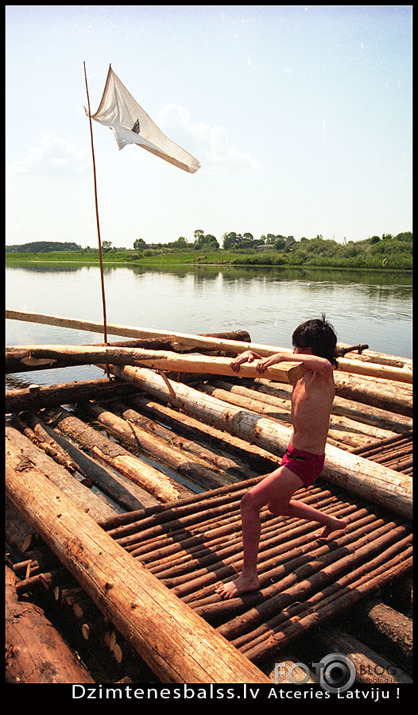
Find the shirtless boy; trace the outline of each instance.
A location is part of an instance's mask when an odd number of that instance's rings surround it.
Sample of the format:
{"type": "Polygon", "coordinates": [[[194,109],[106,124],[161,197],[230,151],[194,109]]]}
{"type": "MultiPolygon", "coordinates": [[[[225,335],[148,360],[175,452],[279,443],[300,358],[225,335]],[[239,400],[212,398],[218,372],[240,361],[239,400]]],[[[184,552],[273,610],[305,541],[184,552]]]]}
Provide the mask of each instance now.
{"type": "MultiPolygon", "coordinates": [[[[316,534],[316,538],[325,538],[332,532],[346,528],[345,521],[328,515],[300,501],[292,500],[293,494],[303,486],[307,487],[315,482],[323,468],[331,408],[335,394],[333,370],[336,365],[336,336],[332,327],[322,315],[322,320],[314,319],[301,324],[292,335],[293,352],[292,361],[303,362],[306,371],[293,387],[291,403],[292,430],[288,447],[279,467],[246,493],[241,501],[243,552],[243,569],[237,579],[220,585],[216,590],[223,598],[231,598],[259,588],[257,562],[261,528],[259,512],[265,505],[273,515],[282,515],[316,521],[323,525],[323,529],[316,534]]],[[[257,360],[256,369],[261,374],[269,367],[282,361],[289,361],[289,354],[279,353],[263,358],[250,350],[238,356],[231,364],[232,369],[238,373],[241,364],[257,360]]]]}

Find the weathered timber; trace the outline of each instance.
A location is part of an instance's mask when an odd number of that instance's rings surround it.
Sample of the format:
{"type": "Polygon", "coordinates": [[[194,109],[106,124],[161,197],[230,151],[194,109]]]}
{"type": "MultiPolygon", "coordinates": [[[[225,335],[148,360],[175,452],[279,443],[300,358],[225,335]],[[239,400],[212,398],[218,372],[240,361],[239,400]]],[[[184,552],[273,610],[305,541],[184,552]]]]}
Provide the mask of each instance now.
{"type": "Polygon", "coordinates": [[[127,480],[119,471],[113,470],[108,466],[89,456],[62,434],[55,431],[50,425],[44,424],[45,429],[67,452],[82,474],[88,475],[88,479],[102,492],[113,500],[125,510],[130,511],[155,505],[158,501],[142,488],[131,480],[127,480]]]}
{"type": "MultiPolygon", "coordinates": [[[[110,409],[120,415],[125,419],[139,426],[144,430],[152,435],[159,437],[178,449],[183,453],[189,453],[206,463],[221,470],[225,471],[233,477],[243,479],[249,476],[256,476],[256,472],[249,467],[248,464],[240,463],[229,455],[225,456],[221,451],[208,448],[208,446],[204,446],[195,439],[191,439],[177,434],[172,430],[120,402],[113,402],[107,403],[110,409]]],[[[197,436],[193,433],[193,437],[197,436]]]]}
{"type": "Polygon", "coordinates": [[[354,400],[360,403],[364,403],[396,413],[410,417],[412,416],[412,390],[411,386],[398,382],[391,382],[378,378],[371,378],[363,375],[361,376],[348,375],[337,371],[334,375],[336,386],[336,395],[354,400]]]}
{"type": "MultiPolygon", "coordinates": [[[[200,392],[188,386],[170,381],[175,394],[175,399],[160,376],[149,370],[127,366],[111,366],[111,370],[119,377],[132,381],[149,393],[172,404],[203,421],[231,432],[252,442],[274,453],[284,453],[290,438],[291,430],[287,427],[242,408],[238,408],[207,395],[202,396],[200,392]]],[[[326,479],[356,493],[386,506],[390,509],[411,518],[412,514],[412,490],[411,479],[382,466],[328,444],[326,448],[326,464],[323,474],[326,479]]]]}
{"type": "Polygon", "coordinates": [[[338,342],[338,350],[345,354],[348,352],[355,352],[348,357],[359,361],[377,363],[383,365],[390,365],[390,366],[412,370],[412,359],[403,357],[404,356],[391,355],[375,351],[371,349],[367,346],[359,352],[357,352],[357,346],[350,347],[344,343],[338,342]]]}
{"type": "MultiPolygon", "coordinates": [[[[258,393],[251,390],[246,387],[222,381],[216,380],[214,384],[201,384],[197,386],[199,390],[220,399],[256,412],[287,425],[291,424],[290,402],[272,397],[268,400],[258,399],[258,393]]],[[[331,415],[328,436],[329,442],[338,446],[342,444],[349,446],[367,446],[372,439],[383,438],[394,436],[392,432],[376,427],[359,423],[347,417],[331,415]]]]}
{"type": "MultiPolygon", "coordinates": [[[[291,361],[292,350],[288,348],[253,343],[245,341],[228,340],[228,339],[169,331],[155,331],[150,329],[138,328],[127,326],[107,324],[107,333],[128,337],[139,338],[169,338],[176,341],[177,349],[193,347],[232,352],[238,354],[250,348],[262,356],[267,356],[279,352],[288,353],[291,361]]],[[[7,319],[20,320],[90,331],[103,333],[103,326],[100,322],[78,320],[42,314],[19,311],[6,310],[5,315],[7,319]]],[[[340,358],[340,368],[349,367],[349,361],[344,358],[340,358]]],[[[404,373],[410,373],[400,368],[395,379],[403,379],[404,373]]],[[[370,374],[375,374],[375,366],[371,362],[369,366],[370,374]]]]}
{"type": "Polygon", "coordinates": [[[413,623],[412,619],[396,611],[389,606],[373,598],[372,600],[361,605],[358,614],[359,619],[367,621],[369,626],[367,630],[371,633],[373,629],[377,632],[382,640],[386,640],[390,645],[392,650],[399,650],[406,662],[411,664],[413,655],[413,623]]]}
{"type": "Polygon", "coordinates": [[[380,378],[387,380],[391,380],[409,384],[412,384],[413,380],[412,371],[404,367],[401,368],[388,365],[383,365],[344,358],[338,358],[338,369],[339,371],[380,378]]]}
{"type": "Polygon", "coordinates": [[[147,491],[159,501],[164,502],[170,501],[190,494],[190,490],[165,473],[149,465],[125,448],[62,408],[54,412],[54,428],[73,439],[91,452],[95,457],[104,462],[147,491]]]}
{"type": "Polygon", "coordinates": [[[132,645],[162,682],[211,683],[269,682],[268,678],[245,658],[212,628],[177,599],[143,567],[132,559],[119,545],[90,518],[79,510],[48,479],[36,480],[29,474],[22,484],[15,472],[6,466],[6,491],[8,496],[34,527],[68,570],[77,580],[115,627],[132,645]]]}
{"type": "Polygon", "coordinates": [[[11,424],[14,426],[36,445],[42,449],[58,463],[65,467],[72,473],[79,471],[83,475],[82,470],[71,458],[65,451],[53,438],[46,430],[44,425],[38,416],[26,411],[17,416],[11,420],[11,424]]]}
{"type": "Polygon", "coordinates": [[[178,411],[167,405],[154,401],[148,397],[138,394],[128,401],[144,414],[148,415],[157,421],[162,422],[177,433],[206,443],[232,454],[255,469],[259,473],[265,473],[280,462],[282,458],[229,433],[218,429],[190,416],[178,411]]]}
{"type": "Polygon", "coordinates": [[[78,481],[64,468],[56,463],[40,449],[35,446],[22,434],[12,426],[6,425],[6,439],[5,454],[8,467],[13,470],[22,481],[27,478],[29,473],[40,478],[44,475],[70,497],[79,508],[89,513],[96,521],[103,520],[116,512],[98,496],[78,481]]]}
{"type": "MultiPolygon", "coordinates": [[[[51,365],[51,360],[47,358],[34,359],[27,364],[21,360],[22,356],[22,351],[11,347],[6,347],[5,363],[4,364],[6,374],[17,372],[28,372],[32,370],[39,370],[64,367],[68,366],[68,358],[63,360],[57,359],[51,365]]],[[[140,348],[153,351],[160,350],[172,351],[191,352],[196,349],[192,347],[186,348],[178,344],[177,339],[165,338],[146,338],[141,340],[120,341],[107,343],[107,347],[140,348]]],[[[249,342],[251,339],[247,331],[238,330],[229,332],[209,334],[202,337],[215,338],[237,341],[244,341],[249,342]]],[[[227,355],[227,350],[219,351],[202,348],[201,350],[202,354],[227,355]]],[[[236,351],[229,353],[230,357],[236,355],[236,351]]],[[[104,343],[91,345],[95,348],[104,343]]]]}
{"type": "Polygon", "coordinates": [[[280,579],[255,592],[239,597],[202,605],[198,603],[196,609],[198,613],[208,619],[215,618],[225,620],[241,611],[244,603],[248,609],[243,615],[231,620],[221,629],[224,635],[238,632],[238,628],[248,628],[249,624],[259,623],[286,607],[294,601],[305,600],[311,593],[321,589],[328,583],[342,577],[346,570],[351,570],[366,557],[370,558],[373,554],[380,554],[383,547],[391,544],[398,539],[400,544],[403,538],[412,539],[406,528],[398,527],[391,532],[386,524],[372,532],[372,539],[370,544],[370,534],[366,534],[350,545],[350,534],[339,538],[336,544],[342,544],[339,549],[329,550],[327,546],[316,549],[310,560],[296,555],[295,562],[277,566],[276,575],[281,574],[280,579]]]}
{"type": "Polygon", "coordinates": [[[157,436],[152,435],[137,425],[124,419],[107,409],[92,403],[85,403],[79,407],[83,412],[112,434],[123,440],[126,444],[135,449],[140,449],[173,468],[180,474],[203,487],[212,488],[237,480],[223,470],[209,467],[206,463],[196,457],[192,457],[173,446],[168,445],[166,441],[157,436]]]}
{"type": "MultiPolygon", "coordinates": [[[[386,430],[401,434],[409,431],[412,427],[412,418],[361,402],[357,402],[356,400],[343,397],[337,395],[334,399],[332,410],[332,414],[345,416],[360,423],[365,423],[386,430]]],[[[280,399],[285,399],[290,400],[291,396],[291,387],[283,384],[274,383],[260,378],[252,382],[252,386],[260,400],[262,394],[272,395],[280,399]]]]}
{"type": "Polygon", "coordinates": [[[323,645],[324,653],[338,653],[349,657],[355,666],[357,682],[371,685],[380,683],[384,672],[385,683],[394,684],[413,683],[412,677],[379,654],[353,636],[345,632],[340,628],[329,626],[325,626],[315,634],[317,644],[323,645]]]}
{"type": "MultiPolygon", "coordinates": [[[[92,364],[141,365],[158,370],[191,373],[197,373],[218,374],[231,376],[235,374],[230,365],[232,359],[224,357],[216,357],[194,354],[179,354],[167,351],[152,351],[139,348],[119,348],[57,345],[45,345],[43,346],[21,346],[13,348],[14,352],[19,352],[21,364],[29,365],[38,360],[50,360],[53,368],[57,359],[62,363],[66,359],[68,365],[92,364]]],[[[281,382],[294,383],[303,375],[305,369],[302,363],[292,362],[292,355],[289,353],[289,361],[280,363],[269,368],[264,373],[267,378],[281,382]]],[[[254,377],[258,375],[255,364],[246,364],[241,366],[239,374],[243,377],[254,377]]]]}
{"type": "Polygon", "coordinates": [[[344,577],[337,583],[332,583],[303,604],[297,604],[287,613],[282,614],[276,619],[282,622],[268,631],[269,625],[260,642],[254,644],[250,643],[250,648],[241,649],[251,661],[257,663],[273,655],[299,638],[302,632],[327,621],[337,613],[358,603],[369,595],[376,592],[386,583],[401,576],[412,568],[412,548],[406,555],[396,556],[382,564],[380,556],[368,563],[367,568],[360,567],[344,577]],[[282,617],[286,618],[284,623],[282,617]]]}
{"type": "Polygon", "coordinates": [[[5,407],[6,413],[17,413],[23,410],[36,411],[46,407],[53,407],[65,404],[69,404],[88,399],[101,399],[121,397],[134,392],[133,387],[114,380],[100,379],[44,386],[39,386],[35,389],[29,388],[21,388],[6,391],[5,400],[5,407]]]}
{"type": "Polygon", "coordinates": [[[81,664],[39,607],[26,601],[19,601],[16,592],[16,576],[10,568],[6,567],[6,608],[5,631],[6,661],[6,682],[11,683],[39,684],[60,683],[94,683],[93,679],[81,664]]]}
{"type": "MultiPolygon", "coordinates": [[[[4,528],[5,540],[5,551],[13,561],[20,561],[22,557],[22,545],[26,538],[34,534],[33,530],[26,522],[18,511],[10,501],[6,499],[4,512],[5,518],[4,528]]],[[[32,563],[32,559],[28,558],[28,564],[32,563]]]]}

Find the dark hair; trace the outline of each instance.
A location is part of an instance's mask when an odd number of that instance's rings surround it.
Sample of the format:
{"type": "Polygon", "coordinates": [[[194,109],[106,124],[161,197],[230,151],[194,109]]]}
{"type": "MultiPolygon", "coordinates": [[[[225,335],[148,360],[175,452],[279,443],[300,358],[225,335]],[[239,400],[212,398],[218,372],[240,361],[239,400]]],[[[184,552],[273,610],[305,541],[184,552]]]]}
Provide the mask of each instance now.
{"type": "Polygon", "coordinates": [[[334,367],[337,367],[336,352],[337,337],[332,325],[327,322],[324,313],[321,319],[312,319],[305,322],[298,326],[293,333],[292,338],[292,343],[294,347],[311,348],[313,354],[328,359],[334,367]]]}

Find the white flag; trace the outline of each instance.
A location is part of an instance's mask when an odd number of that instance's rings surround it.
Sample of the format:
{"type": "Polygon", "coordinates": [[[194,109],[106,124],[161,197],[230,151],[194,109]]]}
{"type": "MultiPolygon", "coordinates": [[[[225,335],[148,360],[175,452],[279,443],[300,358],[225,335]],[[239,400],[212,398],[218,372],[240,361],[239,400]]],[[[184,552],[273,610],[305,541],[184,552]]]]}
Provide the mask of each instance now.
{"type": "Polygon", "coordinates": [[[109,127],[113,130],[119,149],[121,149],[128,144],[136,144],[165,160],[186,171],[192,173],[196,172],[200,166],[199,161],[168,138],[155,124],[147,114],[138,104],[114,72],[110,66],[103,95],[98,109],[91,118],[109,127]]]}

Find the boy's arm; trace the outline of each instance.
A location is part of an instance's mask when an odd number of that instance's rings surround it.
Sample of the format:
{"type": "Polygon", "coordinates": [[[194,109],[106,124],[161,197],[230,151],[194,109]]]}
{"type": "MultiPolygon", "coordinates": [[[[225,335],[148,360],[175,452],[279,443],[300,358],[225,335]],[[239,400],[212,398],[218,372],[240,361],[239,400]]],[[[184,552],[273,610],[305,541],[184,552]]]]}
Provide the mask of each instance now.
{"type": "Polygon", "coordinates": [[[251,350],[247,350],[238,356],[230,363],[230,367],[236,372],[238,372],[242,363],[246,362],[250,363],[257,359],[261,359],[261,356],[251,350]]]}
{"type": "Polygon", "coordinates": [[[302,362],[307,369],[316,371],[326,377],[330,376],[333,372],[333,366],[327,359],[312,354],[300,353],[284,354],[286,353],[279,353],[260,359],[256,367],[258,372],[262,373],[269,367],[279,362],[285,361],[288,362],[302,362]]]}

